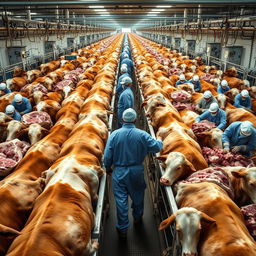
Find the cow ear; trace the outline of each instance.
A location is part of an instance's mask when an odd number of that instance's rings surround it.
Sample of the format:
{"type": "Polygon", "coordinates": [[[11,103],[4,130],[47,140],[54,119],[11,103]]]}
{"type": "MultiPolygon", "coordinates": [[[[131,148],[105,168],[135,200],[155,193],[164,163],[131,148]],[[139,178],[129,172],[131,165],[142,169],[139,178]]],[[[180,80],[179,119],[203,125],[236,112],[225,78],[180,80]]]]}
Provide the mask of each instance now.
{"type": "Polygon", "coordinates": [[[189,169],[187,170],[191,172],[196,172],[196,170],[192,163],[188,160],[186,160],[185,163],[185,168],[189,169]]]}
{"type": "Polygon", "coordinates": [[[12,228],[5,226],[1,224],[0,225],[0,236],[2,236],[8,238],[13,238],[21,234],[20,232],[12,228]]]}
{"type": "Polygon", "coordinates": [[[243,178],[248,172],[246,168],[240,168],[242,169],[231,171],[231,173],[232,175],[237,178],[243,178]]]}
{"type": "Polygon", "coordinates": [[[165,162],[167,157],[166,155],[164,155],[156,157],[156,159],[162,162],[165,162]]]}
{"type": "Polygon", "coordinates": [[[206,214],[202,212],[200,212],[201,217],[201,221],[203,221],[210,224],[211,223],[216,223],[216,220],[212,218],[206,214]]]}
{"type": "Polygon", "coordinates": [[[161,222],[159,226],[159,230],[161,230],[165,229],[171,225],[174,221],[176,216],[173,214],[171,216],[161,222]]]}

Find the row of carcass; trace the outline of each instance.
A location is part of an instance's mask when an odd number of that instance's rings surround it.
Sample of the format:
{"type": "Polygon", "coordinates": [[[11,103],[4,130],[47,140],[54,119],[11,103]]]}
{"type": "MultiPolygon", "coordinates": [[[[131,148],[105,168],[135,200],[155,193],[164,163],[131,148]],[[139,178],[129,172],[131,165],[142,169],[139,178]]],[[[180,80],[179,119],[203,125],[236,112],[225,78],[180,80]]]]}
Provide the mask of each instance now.
{"type": "Polygon", "coordinates": [[[1,201],[0,216],[0,255],[50,255],[68,255],[76,256],[87,255],[96,249],[98,245],[91,242],[91,233],[94,223],[94,214],[92,204],[97,198],[99,179],[103,172],[101,165],[101,160],[108,134],[108,117],[120,50],[123,36],[114,36],[100,44],[96,45],[96,52],[99,56],[89,69],[92,83],[88,83],[87,77],[79,82],[73,92],[62,102],[62,106],[55,116],[57,121],[50,131],[48,135],[33,145],[14,171],[0,182],[0,195],[1,201]]]}
{"type": "MultiPolygon", "coordinates": [[[[176,110],[172,104],[170,94],[178,89],[174,87],[173,76],[169,77],[166,70],[157,58],[159,52],[163,55],[166,50],[168,56],[175,53],[159,45],[131,33],[129,37],[136,69],[139,85],[145,100],[143,104],[146,109],[146,114],[150,119],[157,138],[163,140],[163,148],[158,158],[163,161],[165,172],[159,181],[164,185],[175,185],[176,202],[180,209],[160,224],[160,229],[165,229],[175,221],[177,231],[182,247],[182,255],[221,256],[228,256],[232,255],[249,256],[256,255],[256,245],[245,224],[242,212],[235,202],[240,205],[251,200],[255,203],[256,193],[255,187],[256,183],[256,168],[236,167],[209,167],[203,155],[199,144],[189,125],[184,122],[188,117],[184,118],[185,114],[176,110]]],[[[202,96],[198,92],[193,97],[202,96]]]]}

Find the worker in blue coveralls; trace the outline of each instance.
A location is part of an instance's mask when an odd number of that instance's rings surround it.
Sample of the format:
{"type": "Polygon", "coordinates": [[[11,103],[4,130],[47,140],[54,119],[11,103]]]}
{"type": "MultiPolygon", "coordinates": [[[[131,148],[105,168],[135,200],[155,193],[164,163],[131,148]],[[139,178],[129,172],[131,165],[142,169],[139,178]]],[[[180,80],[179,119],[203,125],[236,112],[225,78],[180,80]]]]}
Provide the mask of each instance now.
{"type": "Polygon", "coordinates": [[[7,106],[5,110],[5,114],[11,117],[15,120],[20,121],[21,119],[21,115],[16,111],[14,106],[10,104],[10,105],[7,106]]]}
{"type": "Polygon", "coordinates": [[[120,56],[120,59],[121,63],[124,58],[124,55],[127,54],[128,54],[128,55],[130,59],[130,52],[128,48],[124,48],[120,56]]]}
{"type": "Polygon", "coordinates": [[[128,70],[126,65],[122,65],[124,66],[121,66],[120,72],[121,74],[119,78],[118,77],[118,81],[116,91],[117,96],[118,96],[122,93],[123,89],[123,87],[121,83],[124,77],[130,77],[128,73],[128,70]]]}
{"type": "Polygon", "coordinates": [[[223,94],[228,91],[230,90],[230,86],[229,88],[228,83],[226,80],[222,80],[220,85],[218,86],[217,91],[218,93],[223,94]]]}
{"type": "Polygon", "coordinates": [[[183,74],[182,73],[179,77],[179,79],[176,83],[175,86],[189,82],[185,79],[185,75],[183,74]]]}
{"type": "Polygon", "coordinates": [[[200,92],[201,90],[201,84],[199,80],[199,76],[198,75],[194,75],[189,81],[186,82],[191,83],[194,85],[194,91],[196,92],[200,92]]]}
{"type": "Polygon", "coordinates": [[[196,106],[196,110],[200,113],[207,111],[212,103],[217,103],[217,101],[213,96],[211,92],[211,91],[208,90],[203,93],[203,98],[198,102],[196,106]]]}
{"type": "Polygon", "coordinates": [[[7,87],[5,83],[0,83],[0,96],[2,96],[6,94],[11,93],[11,90],[8,88],[7,87]]]}
{"type": "Polygon", "coordinates": [[[133,108],[134,106],[134,95],[131,88],[132,84],[132,79],[129,77],[124,77],[121,83],[123,87],[123,91],[120,95],[118,102],[117,110],[118,116],[118,121],[119,129],[122,125],[122,116],[124,111],[129,108],[133,108]]]}
{"type": "Polygon", "coordinates": [[[242,90],[241,93],[237,94],[235,97],[234,102],[234,106],[238,108],[243,108],[249,111],[251,111],[252,107],[251,99],[249,95],[249,92],[246,90],[242,90]]]}
{"type": "Polygon", "coordinates": [[[227,120],[227,116],[225,111],[219,108],[219,105],[215,102],[210,105],[209,110],[206,111],[196,118],[197,123],[198,122],[203,120],[207,120],[211,122],[215,123],[216,127],[222,130],[226,127],[227,120]]]}
{"type": "Polygon", "coordinates": [[[12,104],[19,113],[21,116],[27,113],[31,112],[32,108],[30,101],[26,98],[24,97],[20,94],[16,94],[14,97],[14,101],[13,99],[12,104]]]}
{"type": "Polygon", "coordinates": [[[130,59],[128,54],[124,54],[124,58],[121,62],[121,65],[126,64],[127,66],[128,72],[131,76],[133,72],[133,63],[131,59],[130,59]]]}
{"type": "Polygon", "coordinates": [[[131,206],[133,210],[132,214],[134,219],[134,224],[138,225],[142,224],[142,220],[144,208],[144,191],[146,186],[143,173],[144,169],[143,162],[145,157],[149,152],[156,153],[162,149],[163,145],[162,141],[153,139],[148,133],[135,127],[135,123],[137,116],[136,112],[131,107],[123,112],[123,127],[114,131],[108,139],[104,154],[104,163],[107,173],[111,175],[112,171],[112,187],[116,203],[117,217],[117,223],[116,227],[120,238],[126,238],[129,225],[128,210],[128,197],[129,195],[132,201],[131,206]]]}
{"type": "Polygon", "coordinates": [[[233,153],[234,153],[238,152],[245,155],[249,157],[251,156],[256,147],[256,133],[255,129],[250,121],[246,121],[242,122],[240,121],[239,121],[231,123],[224,132],[222,136],[222,140],[225,153],[230,151],[230,148],[233,153]]]}

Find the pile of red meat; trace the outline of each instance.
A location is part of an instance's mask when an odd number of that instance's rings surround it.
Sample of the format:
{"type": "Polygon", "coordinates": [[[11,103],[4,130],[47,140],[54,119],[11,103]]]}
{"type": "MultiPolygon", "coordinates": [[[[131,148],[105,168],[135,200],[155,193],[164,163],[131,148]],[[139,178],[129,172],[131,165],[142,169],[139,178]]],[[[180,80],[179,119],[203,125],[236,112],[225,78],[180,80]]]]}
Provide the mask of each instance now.
{"type": "Polygon", "coordinates": [[[256,240],[256,204],[250,204],[252,205],[248,205],[241,208],[241,212],[243,213],[245,221],[245,223],[252,237],[256,240]]]}
{"type": "Polygon", "coordinates": [[[40,83],[36,84],[34,87],[33,85],[32,92],[39,91],[40,91],[45,94],[48,92],[47,88],[46,88],[41,84],[40,83]]]}
{"type": "Polygon", "coordinates": [[[35,123],[39,124],[43,127],[47,129],[49,129],[51,128],[53,124],[51,118],[47,112],[39,111],[35,111],[31,112],[22,116],[21,122],[26,126],[28,126],[35,123]]]}
{"type": "Polygon", "coordinates": [[[192,95],[184,90],[178,90],[176,91],[175,91],[171,93],[171,98],[174,100],[172,101],[179,102],[190,102],[192,97],[192,95]]]}
{"type": "Polygon", "coordinates": [[[215,168],[208,168],[195,172],[187,178],[186,179],[181,181],[181,183],[196,183],[207,182],[211,182],[216,184],[222,188],[233,198],[234,194],[233,195],[233,190],[231,185],[230,180],[226,172],[222,169],[218,167],[213,167],[215,168]]]}
{"type": "Polygon", "coordinates": [[[200,75],[200,79],[206,81],[206,82],[210,82],[210,80],[215,78],[215,75],[214,75],[207,73],[205,75],[204,73],[201,77],[200,75]]]}
{"type": "Polygon", "coordinates": [[[13,169],[21,160],[22,158],[25,154],[29,147],[29,144],[23,141],[17,140],[19,139],[15,139],[10,141],[1,143],[0,146],[0,176],[2,177],[8,175],[13,169]]]}
{"type": "Polygon", "coordinates": [[[207,120],[202,120],[202,121],[195,123],[193,123],[192,128],[192,129],[194,133],[195,134],[196,134],[206,131],[210,130],[216,127],[215,123],[211,122],[207,120]]]}
{"type": "Polygon", "coordinates": [[[173,102],[173,106],[178,110],[182,110],[187,109],[187,110],[196,111],[196,107],[195,109],[196,105],[193,103],[189,103],[177,102],[173,102]]]}
{"type": "Polygon", "coordinates": [[[222,150],[224,149],[214,148],[212,149],[207,147],[203,147],[202,151],[204,158],[205,158],[209,165],[216,166],[242,166],[247,167],[248,165],[252,166],[254,165],[252,161],[246,157],[239,154],[230,152],[226,153],[222,150]]]}
{"type": "Polygon", "coordinates": [[[61,80],[63,81],[56,83],[58,84],[53,85],[53,91],[62,91],[65,86],[75,87],[74,86],[74,84],[72,80],[61,80]]]}
{"type": "Polygon", "coordinates": [[[180,75],[182,73],[181,69],[177,68],[172,68],[168,70],[168,75],[180,75]]]}

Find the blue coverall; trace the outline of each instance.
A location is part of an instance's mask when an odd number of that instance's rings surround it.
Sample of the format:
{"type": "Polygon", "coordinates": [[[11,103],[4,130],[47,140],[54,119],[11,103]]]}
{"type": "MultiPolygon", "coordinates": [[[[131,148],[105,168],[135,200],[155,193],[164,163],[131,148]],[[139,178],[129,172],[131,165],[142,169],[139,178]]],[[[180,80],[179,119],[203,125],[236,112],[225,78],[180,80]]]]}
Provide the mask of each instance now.
{"type": "Polygon", "coordinates": [[[234,106],[238,108],[242,108],[244,107],[250,109],[252,108],[251,99],[249,96],[247,97],[243,100],[241,94],[242,93],[240,93],[236,95],[234,101],[234,106]]]}
{"type": "Polygon", "coordinates": [[[162,148],[163,144],[161,141],[153,139],[147,132],[136,128],[134,124],[130,123],[124,123],[122,127],[111,134],[107,142],[104,154],[104,163],[106,170],[110,169],[112,165],[114,165],[112,177],[112,185],[116,203],[117,215],[118,222],[116,227],[120,230],[124,232],[128,229],[129,225],[128,210],[128,194],[132,200],[132,207],[133,211],[132,214],[135,219],[138,219],[143,216],[144,204],[144,191],[146,186],[143,173],[144,169],[143,162],[146,154],[150,152],[155,153],[159,152],[162,148]]]}
{"type": "Polygon", "coordinates": [[[12,101],[12,104],[18,112],[22,115],[26,114],[27,113],[31,112],[32,108],[30,101],[27,98],[23,97],[22,98],[22,103],[20,104],[16,103],[18,102],[12,101]]]}
{"type": "Polygon", "coordinates": [[[186,82],[191,83],[194,85],[194,89],[196,92],[200,92],[201,90],[201,85],[200,81],[193,81],[193,79],[190,79],[190,80],[186,82]]]}
{"type": "Polygon", "coordinates": [[[225,111],[221,109],[220,108],[215,116],[213,116],[209,110],[206,111],[196,118],[196,121],[208,120],[209,121],[215,123],[216,127],[220,129],[224,129],[226,126],[227,120],[227,116],[225,111]]]}
{"type": "MultiPolygon", "coordinates": [[[[235,146],[243,146],[243,149],[241,153],[247,156],[251,156],[252,152],[256,147],[256,132],[254,128],[251,129],[253,130],[250,136],[245,136],[240,133],[240,127],[242,123],[241,121],[236,121],[238,122],[234,122],[227,127],[222,136],[222,140],[223,144],[227,142],[229,143],[229,148],[231,148],[235,146]]],[[[226,147],[228,147],[224,145],[224,149],[226,147]]]]}
{"type": "Polygon", "coordinates": [[[127,73],[125,73],[121,75],[118,79],[118,80],[116,91],[118,97],[123,91],[123,88],[121,82],[124,77],[129,77],[131,76],[127,73]]]}
{"type": "Polygon", "coordinates": [[[219,85],[217,89],[217,92],[221,94],[223,94],[231,89],[229,88],[231,87],[227,86],[224,88],[223,87],[219,85]]]}
{"type": "Polygon", "coordinates": [[[186,80],[178,80],[175,85],[176,86],[181,84],[188,83],[188,81],[186,80]]]}
{"type": "Polygon", "coordinates": [[[198,107],[202,109],[202,112],[204,112],[209,109],[210,105],[215,102],[216,103],[218,103],[216,99],[212,96],[208,101],[204,98],[201,99],[198,104],[198,107]]]}
{"type": "Polygon", "coordinates": [[[119,127],[121,127],[123,122],[122,121],[122,116],[124,111],[129,108],[133,108],[134,106],[134,95],[131,88],[129,87],[125,87],[123,91],[120,95],[118,102],[117,110],[118,112],[118,119],[119,127]]]}
{"type": "Polygon", "coordinates": [[[15,120],[20,121],[21,119],[21,115],[18,113],[20,112],[14,111],[14,114],[12,115],[8,113],[4,113],[7,115],[11,117],[15,120]]]}
{"type": "Polygon", "coordinates": [[[132,75],[133,71],[133,63],[131,59],[127,58],[126,58],[121,61],[121,65],[124,64],[128,65],[127,66],[128,71],[129,75],[132,75]]]}
{"type": "Polygon", "coordinates": [[[12,92],[11,91],[9,88],[7,88],[3,90],[0,90],[4,92],[4,95],[12,92]]]}

